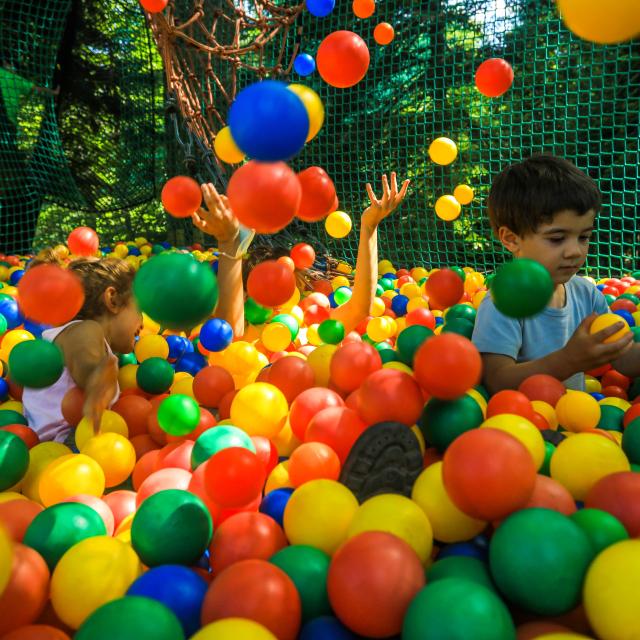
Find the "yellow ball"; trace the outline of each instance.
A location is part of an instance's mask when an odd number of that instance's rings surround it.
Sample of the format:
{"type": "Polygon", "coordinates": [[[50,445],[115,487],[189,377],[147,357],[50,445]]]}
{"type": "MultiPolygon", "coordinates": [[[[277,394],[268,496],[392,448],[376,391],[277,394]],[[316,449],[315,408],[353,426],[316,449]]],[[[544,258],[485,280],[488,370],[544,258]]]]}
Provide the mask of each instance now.
{"type": "Polygon", "coordinates": [[[350,287],[350,283],[347,277],[340,275],[342,276],[337,276],[332,279],[331,283],[333,291],[335,291],[341,287],[350,287]]]}
{"type": "Polygon", "coordinates": [[[315,381],[316,386],[326,387],[329,383],[330,375],[330,364],[333,356],[338,347],[335,345],[328,344],[317,347],[307,356],[307,362],[311,367],[314,373],[315,381]]]}
{"type": "Polygon", "coordinates": [[[428,303],[426,299],[421,295],[419,295],[410,299],[407,305],[407,313],[419,308],[424,308],[424,309],[428,308],[428,303]]]}
{"type": "Polygon", "coordinates": [[[472,297],[479,289],[483,287],[485,279],[483,275],[479,273],[475,272],[471,272],[466,275],[464,285],[464,291],[472,297]]]}
{"type": "Polygon", "coordinates": [[[114,251],[113,252],[117,258],[123,259],[124,258],[128,255],[129,251],[128,247],[124,244],[119,244],[114,247],[114,251]]]}
{"type": "Polygon", "coordinates": [[[404,295],[410,299],[410,300],[416,297],[421,297],[421,292],[420,287],[415,283],[408,282],[400,287],[400,294],[404,295]]]}
{"type": "Polygon", "coordinates": [[[482,394],[475,389],[469,389],[466,394],[474,399],[481,409],[484,418],[486,416],[487,406],[487,402],[482,394]]]}
{"type": "Polygon", "coordinates": [[[106,487],[113,487],[122,483],[130,476],[136,463],[136,452],[130,441],[123,436],[116,433],[103,433],[88,440],[81,449],[81,453],[88,456],[97,462],[104,472],[106,487]]]}
{"type": "Polygon", "coordinates": [[[336,211],[328,215],[325,221],[325,229],[330,236],[338,239],[346,237],[350,232],[352,228],[352,222],[350,217],[344,212],[340,211],[336,211]]]}
{"type": "Polygon", "coordinates": [[[583,589],[584,605],[587,618],[597,637],[606,639],[633,638],[640,636],[640,622],[638,616],[640,605],[640,539],[619,541],[605,549],[594,559],[587,572],[583,589]]]}
{"type": "Polygon", "coordinates": [[[226,618],[207,625],[202,628],[194,635],[190,636],[190,640],[237,640],[241,638],[243,640],[278,640],[268,629],[254,621],[243,618],[226,618]]]}
{"type": "Polygon", "coordinates": [[[306,140],[307,143],[316,136],[322,127],[324,121],[325,113],[324,106],[318,94],[307,86],[296,84],[288,85],[289,90],[294,92],[301,100],[307,112],[309,119],[309,131],[306,140]]]}
{"type": "Polygon", "coordinates": [[[2,348],[8,355],[14,346],[22,342],[30,340],[35,340],[35,337],[28,331],[21,329],[14,329],[5,333],[2,342],[2,348]]]}
{"type": "Polygon", "coordinates": [[[265,495],[277,489],[284,488],[293,488],[293,485],[290,480],[288,468],[289,468],[289,461],[287,460],[276,465],[269,475],[266,482],[264,491],[265,495]]]}
{"type": "Polygon", "coordinates": [[[434,140],[431,144],[428,151],[431,160],[437,164],[442,165],[449,165],[456,159],[458,152],[457,145],[450,139],[445,137],[441,137],[434,140]]]}
{"type": "Polygon", "coordinates": [[[628,41],[640,35],[640,11],[636,0],[617,0],[611,3],[604,3],[600,0],[557,0],[557,5],[565,26],[576,35],[585,40],[600,44],[613,44],[628,41]]]}
{"type": "Polygon", "coordinates": [[[287,421],[279,433],[274,437],[270,439],[276,447],[279,456],[288,458],[291,454],[301,443],[298,438],[294,435],[292,430],[288,421],[287,421]]]}
{"type": "Polygon", "coordinates": [[[580,391],[572,391],[561,396],[555,407],[558,423],[568,431],[579,432],[595,428],[599,422],[601,417],[601,411],[600,406],[595,398],[587,393],[580,391]]]}
{"type": "Polygon", "coordinates": [[[301,296],[300,290],[296,287],[290,299],[278,308],[283,312],[289,312],[300,302],[301,296]]]}
{"type": "Polygon", "coordinates": [[[314,324],[308,327],[307,334],[307,340],[308,344],[315,346],[319,346],[323,344],[323,342],[319,335],[318,330],[319,326],[318,324],[314,324]]]}
{"type": "Polygon", "coordinates": [[[619,446],[607,438],[597,434],[587,433],[578,433],[572,437],[564,439],[558,446],[551,459],[550,467],[551,471],[551,477],[567,488],[575,500],[584,500],[589,490],[602,478],[613,473],[630,470],[630,464],[622,450],[619,446]]]}
{"type": "Polygon", "coordinates": [[[499,430],[509,434],[521,442],[530,453],[537,470],[541,467],[545,458],[545,444],[539,429],[533,423],[521,416],[513,414],[498,414],[487,419],[482,423],[481,428],[491,428],[499,430]]]}
{"type": "Polygon", "coordinates": [[[623,337],[630,329],[626,321],[622,317],[612,313],[607,313],[599,316],[595,319],[590,328],[590,334],[593,334],[612,325],[621,323],[625,326],[611,336],[604,340],[605,344],[613,342],[623,337]]]}
{"type": "Polygon", "coordinates": [[[297,305],[294,305],[291,309],[289,313],[295,318],[299,325],[302,325],[304,322],[304,313],[301,308],[297,305]]]}
{"type": "Polygon", "coordinates": [[[27,496],[21,494],[14,491],[5,491],[0,493],[0,504],[13,501],[20,500],[30,500],[27,496]]]}
{"type": "Polygon", "coordinates": [[[178,378],[178,374],[174,379],[174,381],[170,388],[170,394],[177,394],[186,395],[190,397],[195,399],[193,389],[194,377],[185,372],[178,372],[181,373],[185,373],[185,375],[178,378]]]}
{"type": "Polygon", "coordinates": [[[251,436],[263,436],[270,438],[278,434],[284,425],[288,414],[288,403],[283,393],[275,386],[267,383],[259,382],[250,384],[239,390],[232,402],[230,417],[233,423],[251,436]]]}
{"type": "Polygon", "coordinates": [[[392,290],[387,290],[382,293],[380,297],[383,298],[392,299],[399,294],[392,290]]]}
{"type": "Polygon", "coordinates": [[[391,261],[387,260],[383,260],[378,262],[378,274],[382,275],[388,273],[397,273],[391,261]]]}
{"type": "Polygon", "coordinates": [[[458,218],[461,212],[461,204],[451,195],[443,195],[436,201],[435,208],[436,215],[441,219],[445,221],[452,221],[458,218]]]}
{"type": "Polygon", "coordinates": [[[284,514],[284,531],[290,543],[296,545],[309,545],[332,555],[346,539],[350,525],[358,508],[358,501],[347,487],[335,481],[322,479],[307,482],[294,491],[287,504],[284,514]]]}
{"type": "Polygon", "coordinates": [[[337,271],[340,273],[349,274],[353,273],[353,269],[350,265],[346,263],[340,262],[337,267],[337,271]]]}
{"type": "Polygon", "coordinates": [[[457,186],[454,190],[453,194],[456,200],[462,205],[466,205],[471,203],[474,197],[474,190],[470,186],[465,184],[462,184],[457,186]]]}
{"type": "Polygon", "coordinates": [[[138,365],[132,364],[128,364],[118,370],[118,381],[121,391],[133,388],[137,388],[137,373],[138,365]]]}
{"type": "Polygon", "coordinates": [[[13,542],[7,530],[0,523],[0,595],[1,597],[10,580],[13,568],[13,542]]]}
{"type": "Polygon", "coordinates": [[[368,499],[358,508],[352,520],[346,537],[351,538],[361,533],[371,531],[381,531],[388,532],[403,540],[413,548],[423,564],[427,561],[430,556],[433,544],[433,532],[429,521],[423,510],[414,502],[405,496],[393,494],[383,494],[368,499]]]}
{"type": "Polygon", "coordinates": [[[534,411],[535,411],[544,417],[548,424],[550,429],[557,430],[558,426],[558,421],[557,417],[556,412],[553,406],[546,402],[538,400],[535,400],[531,402],[534,411]]]}
{"type": "Polygon", "coordinates": [[[273,352],[284,351],[291,343],[292,339],[291,332],[287,326],[278,322],[274,322],[274,323],[267,325],[264,329],[261,336],[261,340],[263,344],[269,351],[273,352]]]}
{"type": "Polygon", "coordinates": [[[61,457],[49,463],[40,475],[39,490],[42,503],[45,507],[65,501],[69,497],[79,494],[86,494],[101,498],[105,488],[105,475],[102,469],[96,461],[86,455],[80,454],[69,454],[61,457]]]}
{"type": "Polygon", "coordinates": [[[45,442],[35,445],[29,452],[29,466],[27,472],[22,480],[21,487],[22,493],[30,499],[36,502],[41,503],[39,488],[40,477],[43,470],[53,461],[63,456],[69,455],[72,453],[70,448],[61,443],[53,442],[45,442]]]}
{"type": "Polygon", "coordinates": [[[373,317],[367,324],[366,333],[374,342],[381,342],[390,338],[393,334],[393,327],[389,320],[391,319],[386,316],[373,317]]]}
{"type": "Polygon", "coordinates": [[[428,270],[422,267],[417,267],[411,270],[411,275],[416,282],[418,282],[422,279],[427,277],[428,275],[428,270]]]}
{"type": "Polygon", "coordinates": [[[0,410],[12,410],[22,414],[24,409],[22,402],[17,401],[13,400],[10,400],[5,402],[0,405],[0,410]]]}
{"type": "Polygon", "coordinates": [[[160,335],[147,335],[140,338],[135,345],[134,349],[134,353],[138,361],[141,362],[153,357],[158,357],[163,359],[167,359],[169,354],[169,346],[165,338],[160,335]]]}
{"type": "Polygon", "coordinates": [[[123,596],[133,582],[141,574],[141,564],[136,554],[130,546],[117,539],[104,536],[99,536],[82,540],[65,553],[54,570],[51,581],[51,600],[54,610],[61,621],[73,629],[79,628],[86,618],[98,608],[106,603],[123,596]]]}
{"type": "Polygon", "coordinates": [[[224,367],[232,374],[245,375],[249,374],[259,367],[260,363],[259,358],[259,353],[253,344],[243,341],[238,341],[233,343],[222,352],[224,360],[224,367]]]}
{"type": "Polygon", "coordinates": [[[239,149],[236,143],[233,139],[230,128],[231,127],[225,126],[217,133],[214,142],[214,150],[219,159],[226,163],[235,164],[242,162],[246,155],[239,149]]]}
{"type": "Polygon", "coordinates": [[[5,266],[0,266],[0,281],[5,282],[9,279],[9,269],[5,266]]]}
{"type": "Polygon", "coordinates": [[[412,500],[424,511],[433,531],[433,537],[441,542],[450,543],[466,541],[478,535],[486,527],[486,523],[468,516],[458,509],[448,496],[443,483],[442,474],[442,462],[436,462],[425,469],[416,480],[412,492],[412,500]]]}
{"type": "Polygon", "coordinates": [[[631,407],[631,403],[623,399],[615,397],[606,397],[599,401],[600,406],[613,406],[618,408],[625,412],[631,407]]]}
{"type": "Polygon", "coordinates": [[[591,393],[597,393],[601,392],[602,388],[600,381],[593,377],[585,374],[585,391],[590,394],[591,393]]]}
{"type": "MultiPolygon", "coordinates": [[[[123,417],[113,411],[107,410],[103,412],[100,425],[99,433],[116,433],[127,438],[129,434],[127,425],[123,417]]],[[[96,435],[94,429],[92,420],[87,418],[83,418],[78,425],[76,429],[75,438],[76,445],[80,450],[88,440],[96,435]]]]}
{"type": "Polygon", "coordinates": [[[143,318],[143,328],[151,333],[157,334],[160,329],[160,325],[153,320],[143,312],[142,314],[143,318]]]}
{"type": "Polygon", "coordinates": [[[482,290],[474,294],[472,301],[474,308],[478,309],[483,299],[484,299],[488,292],[486,290],[482,290]]]}
{"type": "Polygon", "coordinates": [[[381,297],[375,297],[371,305],[371,316],[378,317],[383,315],[386,309],[386,307],[381,297]]]}

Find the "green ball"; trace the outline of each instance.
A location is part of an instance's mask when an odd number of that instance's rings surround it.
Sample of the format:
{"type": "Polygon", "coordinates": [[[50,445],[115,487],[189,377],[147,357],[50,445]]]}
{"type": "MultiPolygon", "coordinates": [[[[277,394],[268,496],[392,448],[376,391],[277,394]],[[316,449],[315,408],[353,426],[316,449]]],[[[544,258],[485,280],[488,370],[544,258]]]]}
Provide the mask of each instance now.
{"type": "Polygon", "coordinates": [[[133,292],[141,310],[163,327],[171,329],[190,329],[202,322],[211,315],[218,299],[218,287],[216,277],[208,263],[200,263],[188,254],[168,253],[156,256],[144,263],[136,274],[133,285],[133,292]]]}
{"type": "Polygon", "coordinates": [[[544,445],[545,447],[545,455],[543,463],[540,468],[538,472],[540,474],[551,478],[550,465],[551,459],[556,450],[556,448],[551,442],[545,441],[544,445]]]}
{"type": "Polygon", "coordinates": [[[213,530],[211,517],[206,506],[198,496],[187,491],[175,489],[159,491],[145,499],[136,512],[132,523],[131,532],[132,546],[144,564],[150,567],[168,564],[195,565],[209,545],[213,530]]]}
{"type": "Polygon", "coordinates": [[[152,245],[152,254],[157,255],[162,253],[166,250],[164,246],[160,244],[156,244],[152,245]]]}
{"type": "MultiPolygon", "coordinates": [[[[383,349],[378,351],[383,364],[390,362],[399,362],[400,358],[395,350],[391,349],[383,349]]],[[[377,349],[378,345],[375,345],[377,349]]]]}
{"type": "Polygon", "coordinates": [[[378,283],[376,286],[375,294],[378,298],[379,297],[384,293],[384,290],[382,286],[378,283]]]}
{"type": "Polygon", "coordinates": [[[448,322],[455,318],[462,318],[474,324],[476,318],[477,312],[475,308],[467,304],[456,304],[448,309],[445,314],[445,320],[448,322]]]}
{"type": "Polygon", "coordinates": [[[382,287],[383,292],[389,290],[393,290],[394,288],[394,284],[392,280],[388,278],[381,278],[378,282],[378,286],[382,287]]]}
{"type": "Polygon", "coordinates": [[[454,333],[465,337],[471,340],[474,328],[474,324],[468,320],[460,317],[456,318],[446,319],[442,329],[442,333],[454,333]]]}
{"type": "Polygon", "coordinates": [[[279,314],[272,318],[271,323],[276,323],[284,324],[289,329],[291,336],[292,342],[297,338],[299,331],[299,324],[295,317],[289,314],[279,314]]]}
{"type": "Polygon", "coordinates": [[[252,325],[259,325],[267,322],[273,313],[271,309],[262,306],[251,298],[247,298],[244,307],[245,320],[252,325]]]}
{"type": "Polygon", "coordinates": [[[67,550],[86,538],[108,535],[104,522],[98,513],[86,504],[69,502],[56,504],[47,508],[36,516],[28,527],[24,537],[23,543],[37,551],[43,558],[52,572],[58,562],[67,550]]]}
{"type": "Polygon", "coordinates": [[[465,579],[451,577],[433,582],[422,589],[411,603],[404,618],[402,640],[441,640],[445,639],[458,640],[515,640],[516,636],[515,628],[507,607],[495,593],[478,583],[465,579]]]}
{"type": "Polygon", "coordinates": [[[617,297],[610,294],[605,294],[605,300],[606,302],[609,307],[616,301],[617,297]]]}
{"type": "Polygon", "coordinates": [[[255,445],[247,433],[234,426],[228,425],[223,425],[209,429],[204,432],[196,439],[191,455],[191,464],[193,470],[206,461],[221,450],[232,447],[241,447],[256,453],[255,445]]]}
{"type": "Polygon", "coordinates": [[[435,562],[426,572],[427,583],[430,584],[438,580],[449,578],[456,578],[468,580],[495,591],[495,586],[494,586],[486,563],[479,559],[474,557],[464,556],[449,556],[435,562]]]}
{"type": "Polygon", "coordinates": [[[557,615],[568,612],[580,602],[582,585],[587,570],[595,555],[591,543],[582,529],[565,515],[548,509],[533,508],[519,511],[507,518],[499,527],[491,539],[490,548],[490,564],[492,576],[500,591],[512,602],[530,612],[542,615],[557,615]]]}
{"type": "Polygon", "coordinates": [[[640,342],[640,326],[634,326],[630,328],[633,335],[633,342],[635,343],[640,342]]]}
{"type": "Polygon", "coordinates": [[[421,345],[434,335],[433,330],[421,325],[411,325],[402,330],[398,336],[396,343],[396,349],[402,361],[412,367],[415,354],[421,345]]]}
{"type": "Polygon", "coordinates": [[[479,384],[474,387],[474,389],[488,402],[490,399],[490,395],[486,388],[483,385],[479,384]]]}
{"type": "Polygon", "coordinates": [[[299,593],[302,606],[302,617],[303,623],[321,616],[331,614],[331,608],[328,597],[327,588],[327,576],[331,559],[327,554],[320,550],[309,546],[301,545],[294,545],[284,548],[271,557],[270,562],[280,568],[290,577],[299,593]]]}
{"type": "Polygon", "coordinates": [[[622,439],[622,449],[631,463],[640,464],[640,417],[634,419],[629,423],[624,431],[622,439]]]}
{"type": "Polygon", "coordinates": [[[0,334],[4,334],[7,331],[8,327],[8,323],[4,315],[0,314],[0,334]]]}
{"type": "Polygon", "coordinates": [[[159,404],[157,417],[159,426],[168,434],[176,436],[183,436],[188,434],[195,430],[200,420],[200,409],[196,401],[192,398],[186,395],[180,394],[172,394],[159,404]]]}
{"type": "Polygon", "coordinates": [[[133,352],[126,354],[120,354],[118,357],[118,361],[119,367],[123,367],[129,364],[138,364],[137,358],[133,352]]]}
{"type": "Polygon", "coordinates": [[[368,336],[366,333],[362,335],[362,339],[364,343],[365,342],[375,347],[378,343],[368,336]]]}
{"type": "Polygon", "coordinates": [[[608,547],[617,542],[628,539],[629,536],[623,524],[615,517],[607,512],[598,509],[588,508],[584,508],[577,511],[570,516],[570,519],[578,525],[583,531],[591,543],[596,555],[608,547]]]}
{"type": "Polygon", "coordinates": [[[343,286],[338,288],[334,293],[334,299],[335,303],[339,306],[344,304],[351,299],[353,293],[351,288],[343,286]]]}
{"type": "Polygon", "coordinates": [[[74,636],[75,640],[136,640],[184,640],[185,636],[181,625],[175,614],[166,606],[157,600],[139,596],[126,596],[109,602],[96,609],[83,623],[74,636]]]}
{"type": "Polygon", "coordinates": [[[465,282],[467,273],[460,267],[456,266],[452,266],[451,268],[450,266],[450,270],[457,274],[463,282],[465,282]]]}
{"type": "Polygon", "coordinates": [[[639,305],[640,303],[640,299],[637,295],[626,293],[624,293],[617,297],[618,300],[623,299],[627,299],[633,302],[634,304],[639,305]]]}
{"type": "Polygon", "coordinates": [[[466,394],[454,400],[443,400],[432,398],[426,404],[418,421],[418,426],[428,444],[435,447],[442,454],[456,438],[462,434],[481,425],[484,419],[481,407],[471,396],[466,394]]]}
{"type": "Polygon", "coordinates": [[[14,410],[4,409],[6,410],[0,410],[0,427],[1,427],[13,424],[21,424],[27,426],[28,423],[25,417],[20,413],[14,410]]]}
{"type": "Polygon", "coordinates": [[[8,364],[11,378],[15,383],[25,387],[41,389],[52,385],[61,377],[64,367],[64,363],[62,351],[56,344],[41,339],[24,341],[15,345],[11,351],[8,364]]]}
{"type": "Polygon", "coordinates": [[[169,362],[159,357],[151,357],[140,364],[136,373],[136,381],[141,390],[154,395],[165,393],[171,386],[174,379],[174,371],[169,362]]]}
{"type": "Polygon", "coordinates": [[[11,488],[23,478],[27,471],[30,459],[28,447],[21,438],[10,432],[6,431],[0,431],[0,492],[11,488]]]}
{"type": "Polygon", "coordinates": [[[553,294],[554,286],[552,279],[546,268],[536,261],[526,258],[519,258],[500,267],[491,283],[491,294],[496,308],[506,316],[516,318],[526,318],[536,315],[544,309],[553,294]]]}
{"type": "Polygon", "coordinates": [[[345,332],[344,325],[339,320],[327,319],[320,323],[318,327],[318,335],[323,342],[327,344],[338,344],[345,338],[345,332]]]}
{"type": "Polygon", "coordinates": [[[600,404],[601,413],[601,417],[596,428],[607,430],[622,432],[623,430],[623,426],[624,410],[612,405],[600,404]]]}

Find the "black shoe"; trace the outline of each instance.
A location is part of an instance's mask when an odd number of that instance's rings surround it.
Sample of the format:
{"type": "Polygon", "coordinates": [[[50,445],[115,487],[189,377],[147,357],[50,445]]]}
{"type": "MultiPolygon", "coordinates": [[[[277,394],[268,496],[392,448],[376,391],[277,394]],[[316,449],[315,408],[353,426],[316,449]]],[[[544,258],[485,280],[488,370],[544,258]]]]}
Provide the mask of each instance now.
{"type": "Polygon", "coordinates": [[[383,422],[371,426],[362,434],[354,444],[343,466],[339,481],[352,491],[360,503],[376,495],[387,493],[395,493],[410,497],[414,483],[423,469],[423,457],[418,439],[411,429],[402,423],[392,422],[383,422]]]}
{"type": "Polygon", "coordinates": [[[564,433],[549,429],[545,429],[540,432],[542,436],[545,441],[549,442],[555,446],[557,446],[567,437],[563,434],[564,433]]]}

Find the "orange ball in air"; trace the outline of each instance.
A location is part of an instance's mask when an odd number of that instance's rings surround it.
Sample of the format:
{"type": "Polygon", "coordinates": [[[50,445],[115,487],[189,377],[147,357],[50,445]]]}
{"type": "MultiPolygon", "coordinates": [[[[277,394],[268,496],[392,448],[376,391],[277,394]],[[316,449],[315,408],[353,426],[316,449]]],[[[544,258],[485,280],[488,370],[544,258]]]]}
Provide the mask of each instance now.
{"type": "Polygon", "coordinates": [[[390,44],[394,38],[394,30],[392,26],[388,23],[383,22],[377,25],[374,30],[374,38],[377,43],[382,46],[390,44]]]}

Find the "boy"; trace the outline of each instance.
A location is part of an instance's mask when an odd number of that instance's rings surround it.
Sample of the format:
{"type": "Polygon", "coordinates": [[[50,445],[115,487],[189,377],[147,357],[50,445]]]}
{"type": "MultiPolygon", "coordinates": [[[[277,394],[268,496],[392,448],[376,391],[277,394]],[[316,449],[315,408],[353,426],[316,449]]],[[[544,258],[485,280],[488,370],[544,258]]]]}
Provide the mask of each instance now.
{"type": "Polygon", "coordinates": [[[479,308],[472,340],[483,358],[483,382],[491,394],[504,389],[517,389],[522,381],[533,374],[548,374],[562,381],[569,389],[584,390],[584,372],[611,363],[619,372],[629,376],[640,375],[640,345],[634,345],[631,331],[609,344],[604,341],[625,326],[621,322],[593,334],[588,331],[596,316],[609,312],[605,298],[590,281],[575,275],[585,263],[596,216],[601,206],[601,195],[594,181],[568,161],[549,155],[536,155],[522,162],[509,166],[493,181],[488,200],[488,211],[492,229],[504,247],[516,257],[534,259],[546,267],[552,277],[555,289],[547,307],[538,315],[520,320],[506,317],[496,309],[490,295],[486,295],[479,308]]]}

